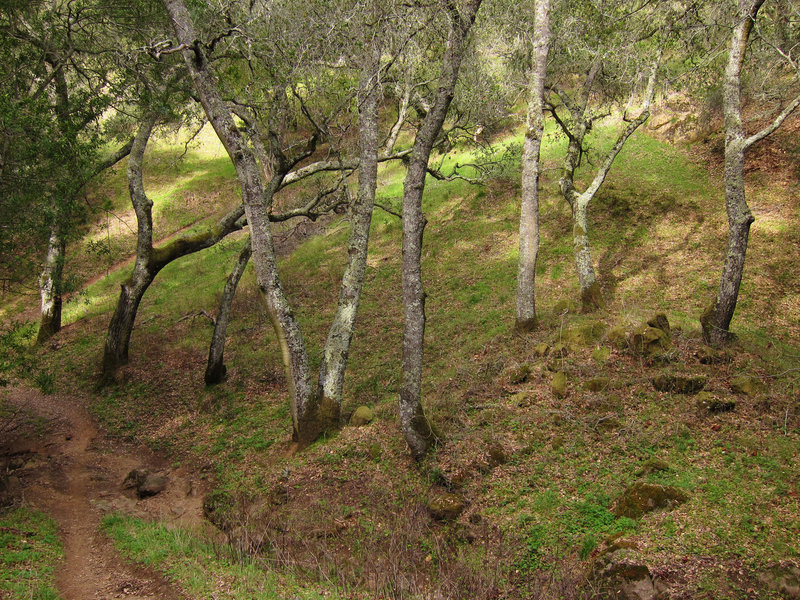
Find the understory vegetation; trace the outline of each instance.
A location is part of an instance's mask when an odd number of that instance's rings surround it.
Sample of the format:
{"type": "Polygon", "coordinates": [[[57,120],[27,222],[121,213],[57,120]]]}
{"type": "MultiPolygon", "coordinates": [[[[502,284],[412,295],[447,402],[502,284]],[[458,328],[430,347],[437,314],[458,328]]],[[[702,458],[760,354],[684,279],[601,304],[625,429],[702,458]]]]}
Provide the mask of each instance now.
{"type": "MultiPolygon", "coordinates": [[[[731,350],[709,350],[702,342],[698,316],[715,294],[718,263],[726,248],[721,166],[715,139],[669,145],[649,132],[635,133],[620,155],[590,214],[592,242],[606,306],[590,316],[578,312],[570,211],[557,191],[557,159],[566,141],[548,129],[543,147],[542,238],[537,277],[540,328],[524,336],[512,332],[517,254],[519,136],[500,137],[513,156],[482,185],[429,179],[423,207],[429,221],[423,256],[428,311],[423,392],[426,413],[443,441],[416,469],[396,423],[403,318],[400,292],[400,220],[386,211],[375,210],[363,297],[345,385],[343,414],[367,405],[375,417],[367,425],[345,427],[297,453],[293,444],[280,348],[267,322],[252,271],[248,269],[237,292],[226,346],[227,381],[206,389],[202,376],[219,294],[243,242],[241,235],[167,265],[144,298],[131,342],[131,358],[115,387],[94,391],[105,330],[135,242],[122,173],[111,175],[94,193],[108,196],[108,217],[96,222],[67,254],[87,284],[64,305],[65,329],[34,354],[36,385],[84,398],[109,435],[144,442],[205,477],[212,489],[205,506],[218,537],[118,514],[105,518],[104,529],[126,556],[165,572],[193,598],[569,598],[592,594],[592,569],[610,554],[647,567],[675,598],[770,598],[782,594],[764,575],[775,566],[800,561],[800,283],[795,275],[800,248],[796,129],[793,123],[762,151],[782,156],[768,176],[753,165],[748,192],[756,216],[734,329],[739,338],[731,350]],[[685,494],[685,501],[636,516],[620,515],[618,498],[634,483],[663,485],[685,494]],[[633,334],[660,312],[669,322],[657,353],[636,349],[633,334]],[[439,498],[463,504],[453,517],[431,508],[439,498]],[[109,252],[81,252],[82,247],[102,242],[109,252]]],[[[182,144],[163,143],[145,161],[158,239],[201,222],[237,203],[230,166],[213,136],[206,136],[181,158],[182,144]]],[[[286,249],[278,267],[306,337],[313,369],[317,368],[345,262],[347,217],[334,217],[312,232],[285,227],[286,249]]],[[[396,207],[404,172],[399,164],[379,171],[378,203],[396,207]]],[[[7,513],[0,532],[18,538],[32,512],[7,513]]],[[[30,296],[3,302],[3,319],[32,308],[30,296]]],[[[599,144],[611,145],[613,133],[600,128],[599,144]]],[[[448,164],[469,162],[458,150],[448,164]]],[[[50,542],[53,532],[29,538],[50,542]]]]}

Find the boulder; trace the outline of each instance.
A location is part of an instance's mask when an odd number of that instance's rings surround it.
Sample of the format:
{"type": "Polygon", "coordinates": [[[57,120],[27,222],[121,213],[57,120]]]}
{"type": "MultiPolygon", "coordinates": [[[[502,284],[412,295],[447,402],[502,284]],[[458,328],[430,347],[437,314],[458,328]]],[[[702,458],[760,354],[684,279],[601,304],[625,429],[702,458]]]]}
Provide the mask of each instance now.
{"type": "Polygon", "coordinates": [[[651,511],[662,508],[671,509],[685,502],[689,497],[687,493],[679,488],[639,482],[629,486],[615,504],[613,512],[616,516],[636,519],[651,511]]]}
{"type": "Polygon", "coordinates": [[[131,470],[124,480],[122,484],[123,489],[137,488],[145,480],[149,473],[148,469],[139,468],[131,470]]]}
{"type": "Polygon", "coordinates": [[[592,353],[592,359],[599,363],[603,363],[607,362],[610,357],[611,351],[607,346],[601,346],[594,349],[592,353]]]}
{"type": "Polygon", "coordinates": [[[696,355],[700,363],[705,365],[722,364],[730,363],[732,359],[730,352],[724,349],[716,349],[709,346],[704,346],[694,355],[696,355]]]}
{"type": "Polygon", "coordinates": [[[551,388],[553,395],[559,398],[563,398],[566,394],[566,383],[567,385],[566,374],[562,371],[558,371],[553,377],[551,384],[551,388]]]}
{"type": "Polygon", "coordinates": [[[644,476],[654,472],[662,472],[671,470],[669,464],[662,460],[657,458],[651,458],[644,462],[639,470],[636,474],[638,476],[644,476]]]}
{"type": "Polygon", "coordinates": [[[137,496],[141,499],[157,495],[166,488],[168,480],[166,476],[162,474],[148,474],[140,484],[136,488],[137,496]]]}
{"type": "Polygon", "coordinates": [[[534,356],[539,357],[543,357],[547,355],[551,348],[545,341],[541,343],[537,344],[534,348],[533,352],[534,356]]]}
{"type": "Polygon", "coordinates": [[[647,356],[653,356],[663,352],[671,348],[671,342],[668,335],[661,329],[645,325],[632,332],[629,341],[630,350],[635,354],[647,356]]]}
{"type": "Polygon", "coordinates": [[[579,307],[574,301],[566,299],[562,299],[557,301],[553,309],[553,313],[558,316],[563,315],[567,313],[571,313],[575,314],[579,311],[579,307]]]}
{"type": "Polygon", "coordinates": [[[562,340],[571,346],[579,348],[592,345],[603,338],[607,330],[606,325],[600,321],[593,321],[583,325],[569,329],[563,332],[562,336],[562,340]]]}
{"type": "Polygon", "coordinates": [[[669,322],[665,314],[663,313],[658,313],[653,316],[647,321],[647,325],[654,328],[662,330],[667,336],[671,336],[671,330],[669,322]]]}
{"type": "Polygon", "coordinates": [[[351,426],[358,427],[369,424],[374,418],[374,413],[368,406],[359,406],[351,417],[349,422],[351,426]]]}
{"type": "Polygon", "coordinates": [[[653,576],[646,565],[628,561],[617,561],[605,556],[594,565],[590,579],[591,585],[599,593],[593,597],[621,600],[660,600],[667,598],[665,586],[653,576]]]}
{"type": "Polygon", "coordinates": [[[427,507],[429,512],[434,519],[442,521],[452,521],[458,518],[465,508],[464,502],[461,497],[452,493],[440,490],[433,493],[429,499],[427,507]]]}
{"type": "Polygon", "coordinates": [[[514,385],[518,385],[527,381],[531,373],[531,367],[526,362],[512,370],[510,377],[510,383],[514,385]]]}
{"type": "Polygon", "coordinates": [[[502,445],[499,441],[493,441],[488,445],[487,460],[488,465],[492,468],[502,465],[508,462],[508,457],[502,445]]]}
{"type": "Polygon", "coordinates": [[[661,374],[652,378],[651,382],[656,390],[662,392],[684,394],[695,394],[702,390],[706,383],[706,378],[703,376],[697,376],[687,377],[669,374],[661,374]]]}
{"type": "Polygon", "coordinates": [[[614,325],[607,334],[606,341],[612,346],[618,349],[622,349],[626,347],[628,342],[628,335],[626,329],[620,325],[614,325]]]}
{"type": "Polygon", "coordinates": [[[800,568],[791,564],[783,565],[778,563],[769,567],[758,574],[758,580],[770,590],[778,593],[784,598],[795,600],[800,600],[800,568]]]}
{"type": "Polygon", "coordinates": [[[751,396],[760,391],[761,385],[760,381],[753,377],[745,375],[740,375],[731,380],[730,384],[732,391],[746,395],[751,396]]]}

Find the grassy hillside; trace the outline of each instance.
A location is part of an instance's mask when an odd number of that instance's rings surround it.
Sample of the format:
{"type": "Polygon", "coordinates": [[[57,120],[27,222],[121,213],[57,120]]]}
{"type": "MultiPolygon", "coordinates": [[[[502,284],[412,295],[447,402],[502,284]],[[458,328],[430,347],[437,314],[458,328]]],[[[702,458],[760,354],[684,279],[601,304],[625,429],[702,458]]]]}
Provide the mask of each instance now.
{"type": "MultiPolygon", "coordinates": [[[[768,598],[773,593],[761,575],[773,564],[800,559],[800,394],[799,388],[800,284],[794,275],[799,254],[797,173],[750,173],[749,198],[755,214],[745,278],[734,323],[740,341],[730,354],[705,361],[697,317],[715,294],[727,233],[720,170],[707,146],[671,146],[642,133],[631,138],[591,208],[591,241],[608,307],[594,316],[573,313],[579,291],[573,265],[570,210],[556,193],[562,140],[551,134],[544,148],[542,240],[537,283],[541,329],[525,337],[513,335],[518,216],[518,157],[482,186],[429,180],[424,201],[428,221],[423,259],[428,315],[423,393],[427,413],[446,441],[420,468],[413,464],[398,428],[396,405],[402,335],[399,270],[401,227],[398,218],[376,209],[365,288],[346,384],[345,413],[369,405],[377,417],[367,427],[350,427],[296,455],[292,450],[286,389],[277,345],[263,315],[251,269],[239,288],[226,350],[229,378],[225,384],[206,390],[201,381],[212,326],[201,312],[212,313],[241,243],[238,237],[167,266],[145,296],[131,343],[131,361],[118,388],[88,394],[98,367],[102,338],[126,268],[106,271],[100,259],[73,258],[91,284],[66,305],[66,330],[37,356],[38,368],[59,389],[85,396],[101,423],[114,435],[139,438],[208,474],[216,488],[208,507],[247,567],[266,572],[271,586],[306,584],[313,593],[369,598],[441,597],[452,598],[570,598],[598,583],[584,577],[606,559],[647,565],[676,598],[768,598]],[[615,501],[635,482],[673,486],[689,498],[678,506],[634,518],[615,514],[615,501]],[[610,332],[630,333],[658,311],[667,314],[672,341],[654,356],[636,355],[610,332]],[[702,395],[656,391],[653,378],[674,375],[706,378],[702,395]],[[446,492],[455,494],[466,507],[454,522],[432,519],[427,506],[446,492]],[[736,376],[751,376],[752,391],[736,393],[736,376]],[[564,394],[552,388],[557,372],[567,377],[564,394]]],[[[147,159],[145,170],[161,237],[203,221],[237,201],[231,168],[211,139],[175,163],[182,146],[166,144],[147,159]]],[[[345,259],[347,221],[339,218],[284,259],[279,268],[316,364],[333,313],[345,259]]],[[[120,517],[107,528],[132,557],[159,566],[181,581],[191,561],[208,564],[209,581],[190,584],[195,597],[213,597],[215,580],[240,580],[241,570],[218,575],[228,560],[205,550],[151,555],[134,538],[161,534],[150,526],[120,517]]],[[[110,239],[114,263],[132,248],[130,210],[114,228],[95,227],[83,241],[110,239]]],[[[381,169],[380,201],[390,203],[402,193],[403,168],[392,164],[381,169]]],[[[120,173],[103,187],[116,214],[125,213],[124,187],[120,173]]],[[[601,129],[595,147],[610,143],[613,132],[601,129]]],[[[227,589],[227,597],[251,598],[250,592],[227,589]]],[[[205,540],[184,542],[201,549],[205,540]]],[[[503,141],[517,148],[520,137],[503,141]]]]}

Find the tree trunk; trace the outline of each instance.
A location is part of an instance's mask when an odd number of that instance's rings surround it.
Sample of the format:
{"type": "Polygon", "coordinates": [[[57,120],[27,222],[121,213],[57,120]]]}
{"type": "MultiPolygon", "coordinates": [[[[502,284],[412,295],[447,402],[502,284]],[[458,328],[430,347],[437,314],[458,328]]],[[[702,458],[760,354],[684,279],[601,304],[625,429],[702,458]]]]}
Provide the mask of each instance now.
{"type": "Polygon", "coordinates": [[[369,236],[377,183],[377,174],[379,135],[378,110],[380,99],[380,85],[379,81],[381,46],[373,40],[370,54],[367,58],[362,72],[359,93],[359,119],[360,151],[358,185],[358,194],[351,210],[348,249],[348,262],[342,279],[337,310],[325,344],[318,382],[318,395],[326,417],[330,419],[329,428],[338,425],[345,372],[366,270],[369,236]]]}
{"type": "Polygon", "coordinates": [[[299,326],[283,291],[278,275],[268,211],[271,202],[290,166],[279,165],[267,189],[264,188],[258,163],[239,130],[219,91],[195,32],[192,20],[183,0],[163,0],[172,23],[194,86],[204,110],[236,169],[242,192],[243,205],[251,231],[252,257],[258,284],[266,305],[267,312],[281,348],[290,391],[290,404],[295,439],[302,446],[312,442],[322,430],[317,400],[312,392],[308,359],[299,326]]]}
{"type": "Polygon", "coordinates": [[[530,95],[528,109],[528,125],[525,136],[522,159],[522,192],[520,218],[520,231],[515,328],[522,332],[534,330],[537,325],[535,302],[535,278],[540,238],[539,231],[539,192],[538,188],[540,171],[539,160],[544,120],[544,88],[550,40],[549,15],[549,0],[537,0],[536,5],[534,32],[534,63],[531,74],[530,95]]]}
{"type": "Polygon", "coordinates": [[[583,312],[592,312],[602,306],[602,296],[593,266],[588,231],[588,209],[589,199],[583,195],[576,197],[573,207],[573,250],[579,281],[583,312]]]}
{"type": "Polygon", "coordinates": [[[41,314],[39,331],[37,337],[37,343],[41,344],[47,341],[61,329],[62,311],[62,278],[66,245],[61,225],[56,216],[51,227],[44,267],[39,280],[41,306],[40,310],[41,314]]]}
{"type": "Polygon", "coordinates": [[[745,151],[754,141],[746,140],[742,123],[740,94],[741,86],[741,72],[746,52],[749,36],[758,12],[764,0],[745,2],[740,0],[740,21],[732,34],[729,58],[725,73],[723,92],[723,101],[725,136],[725,199],[729,226],[728,249],[715,302],[705,311],[700,320],[705,341],[714,346],[720,346],[730,341],[731,336],[729,328],[736,307],[744,266],[750,226],[754,220],[746,201],[744,182],[744,169],[745,151]]]}
{"type": "Polygon", "coordinates": [[[404,186],[403,208],[402,275],[402,288],[404,312],[404,330],[402,360],[402,386],[399,397],[399,410],[402,430],[414,458],[420,461],[437,439],[424,413],[421,401],[421,386],[425,322],[425,296],[422,279],[421,254],[426,221],[422,211],[422,200],[429,158],[436,138],[440,132],[453,97],[461,63],[465,50],[469,31],[475,19],[482,0],[469,0],[460,15],[454,4],[450,6],[451,24],[434,106],[427,113],[415,138],[404,186]]]}
{"type": "Polygon", "coordinates": [[[224,364],[224,349],[226,338],[226,331],[230,316],[233,301],[238,285],[252,254],[250,240],[248,237],[240,253],[237,261],[225,285],[217,317],[210,347],[207,365],[204,377],[205,383],[208,386],[222,382],[226,374],[226,368],[224,364]]]}

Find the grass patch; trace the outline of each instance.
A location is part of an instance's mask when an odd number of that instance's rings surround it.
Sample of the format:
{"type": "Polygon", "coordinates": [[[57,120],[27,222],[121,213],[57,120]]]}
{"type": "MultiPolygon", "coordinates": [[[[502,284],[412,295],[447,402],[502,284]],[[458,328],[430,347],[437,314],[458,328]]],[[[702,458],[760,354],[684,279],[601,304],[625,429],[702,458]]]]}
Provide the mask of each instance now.
{"type": "Polygon", "coordinates": [[[63,549],[58,534],[57,524],[46,515],[26,507],[10,510],[0,516],[0,595],[19,600],[58,600],[60,597],[55,587],[54,568],[63,557],[63,549]]]}

